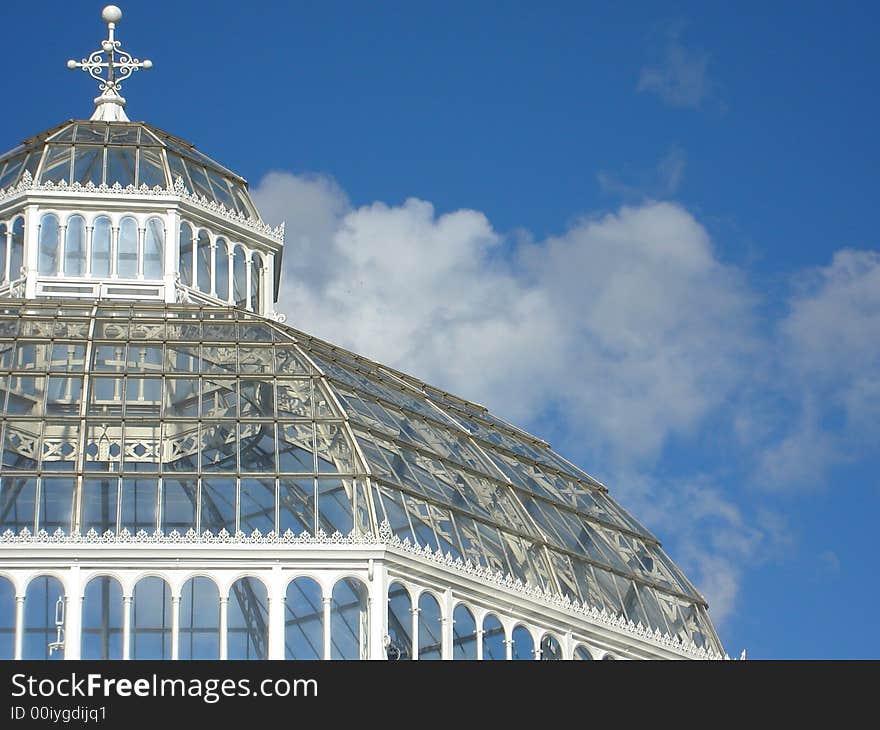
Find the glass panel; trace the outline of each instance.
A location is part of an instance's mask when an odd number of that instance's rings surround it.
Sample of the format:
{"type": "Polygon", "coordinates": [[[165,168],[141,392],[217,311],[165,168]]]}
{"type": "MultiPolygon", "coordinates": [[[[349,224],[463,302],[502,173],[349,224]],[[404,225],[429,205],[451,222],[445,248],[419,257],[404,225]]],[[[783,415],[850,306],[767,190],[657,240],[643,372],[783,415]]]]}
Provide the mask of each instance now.
{"type": "Polygon", "coordinates": [[[226,479],[203,479],[201,488],[200,533],[208,531],[216,535],[225,529],[228,534],[235,534],[236,486],[234,477],[226,479]]]}
{"type": "Polygon", "coordinates": [[[38,520],[38,529],[43,530],[50,534],[60,529],[64,534],[70,534],[71,528],[74,487],[74,481],[68,478],[51,478],[43,477],[40,489],[40,498],[38,520]]]}
{"type": "Polygon", "coordinates": [[[586,661],[593,660],[593,657],[589,650],[584,645],[580,645],[574,650],[573,659],[578,660],[586,661]]]}
{"type": "Polygon", "coordinates": [[[418,621],[419,625],[419,651],[418,656],[419,660],[440,660],[442,656],[442,642],[441,615],[439,603],[431,594],[425,592],[420,596],[418,621]]]}
{"type": "Polygon", "coordinates": [[[201,431],[201,470],[206,471],[235,471],[237,467],[238,446],[236,442],[236,428],[234,423],[217,423],[215,424],[202,424],[201,431]]]}
{"type": "Polygon", "coordinates": [[[386,648],[386,655],[389,660],[408,660],[412,658],[412,604],[409,592],[402,584],[395,582],[389,587],[388,598],[388,605],[387,630],[390,641],[386,648]]]}
{"type": "Polygon", "coordinates": [[[13,223],[9,273],[10,281],[13,281],[21,277],[23,265],[24,241],[24,223],[22,218],[17,218],[13,223]]]}
{"type": "Polygon", "coordinates": [[[247,307],[247,276],[245,254],[241,246],[235,246],[233,257],[233,295],[232,299],[235,306],[243,309],[247,307]]]}
{"type": "Polygon", "coordinates": [[[268,609],[267,590],[261,581],[252,577],[244,577],[235,582],[230,591],[228,605],[228,659],[233,660],[262,660],[267,658],[268,630],[268,609]]]}
{"type": "Polygon", "coordinates": [[[188,423],[165,423],[163,427],[162,458],[163,468],[169,471],[179,471],[194,472],[198,470],[198,454],[199,440],[197,424],[188,423]]]}
{"type": "Polygon", "coordinates": [[[36,477],[17,477],[5,476],[0,479],[0,535],[8,529],[17,534],[26,529],[33,534],[35,528],[36,506],[36,477]]]}
{"type": "Polygon", "coordinates": [[[161,150],[141,147],[139,151],[139,167],[137,184],[139,187],[145,185],[149,188],[159,187],[166,188],[168,184],[165,173],[162,158],[161,150]]]}
{"type": "Polygon", "coordinates": [[[108,576],[102,576],[91,579],[85,589],[82,613],[82,633],[81,658],[85,660],[121,660],[123,656],[123,599],[121,586],[118,581],[108,576]]]}
{"type": "Polygon", "coordinates": [[[16,610],[15,612],[15,589],[11,581],[0,576],[0,661],[14,659],[16,610]]]}
{"type": "Polygon", "coordinates": [[[285,658],[295,660],[315,660],[323,658],[323,608],[321,588],[315,580],[307,577],[300,577],[290,582],[287,588],[285,606],[285,658]]]}
{"type": "Polygon", "coordinates": [[[52,275],[58,272],[59,223],[57,217],[52,214],[44,214],[40,220],[38,273],[52,275]]]}
{"type": "Polygon", "coordinates": [[[161,517],[161,529],[167,535],[174,530],[183,535],[190,529],[195,530],[195,522],[198,487],[197,479],[177,479],[165,478],[162,484],[161,517]]]}
{"type": "Polygon", "coordinates": [[[260,314],[262,310],[260,302],[261,296],[262,266],[260,257],[256,254],[252,252],[251,271],[250,298],[250,304],[249,309],[260,314]]]}
{"type": "Polygon", "coordinates": [[[165,406],[164,413],[166,417],[198,416],[199,410],[199,383],[198,378],[165,378],[165,406]]]}
{"type": "Polygon", "coordinates": [[[470,610],[464,604],[460,604],[455,607],[453,618],[453,660],[477,660],[477,642],[476,625],[474,617],[470,610]]]}
{"type": "Polygon", "coordinates": [[[229,210],[235,210],[235,204],[225,179],[212,170],[208,170],[208,175],[210,179],[213,192],[217,202],[222,203],[229,210]]]}
{"type": "Polygon", "coordinates": [[[313,479],[281,479],[279,483],[279,534],[283,534],[289,530],[295,535],[299,535],[303,533],[314,534],[315,528],[315,485],[313,479]]]}
{"type": "Polygon", "coordinates": [[[62,584],[55,577],[39,576],[29,582],[26,592],[24,612],[23,660],[59,660],[64,658],[63,644],[60,649],[50,653],[50,644],[57,639],[56,620],[63,616],[63,603],[59,605],[59,599],[63,602],[65,599],[62,584]]]}
{"type": "Polygon", "coordinates": [[[166,660],[171,658],[172,619],[170,586],[159,577],[148,577],[140,580],[135,586],[133,593],[131,627],[131,658],[139,660],[166,660]]]}
{"type": "Polygon", "coordinates": [[[179,262],[178,267],[181,283],[186,286],[195,286],[192,279],[193,267],[193,235],[191,226],[186,223],[181,223],[179,231],[179,262]]]}
{"type": "Polygon", "coordinates": [[[315,474],[316,468],[314,463],[313,444],[313,428],[311,424],[289,423],[287,424],[278,424],[278,451],[279,461],[278,466],[280,472],[307,473],[315,474]]]}
{"type": "Polygon", "coordinates": [[[146,478],[134,479],[128,478],[122,480],[120,493],[121,497],[120,522],[120,530],[127,530],[133,535],[142,530],[150,535],[157,529],[158,495],[158,480],[146,478]]]}
{"type": "Polygon", "coordinates": [[[207,179],[205,169],[195,164],[189,160],[185,160],[185,164],[194,188],[193,192],[197,195],[206,197],[209,201],[213,201],[215,198],[207,179]]]}
{"type": "Polygon", "coordinates": [[[48,380],[48,385],[46,403],[46,414],[51,415],[79,415],[82,392],[82,377],[78,376],[69,377],[65,376],[51,376],[48,380]]]}
{"type": "Polygon", "coordinates": [[[109,218],[105,216],[101,216],[95,220],[94,225],[91,254],[91,272],[93,276],[105,277],[110,275],[111,222],[109,218]]]}
{"type": "Polygon", "coordinates": [[[86,533],[93,529],[100,535],[109,530],[115,532],[117,528],[118,490],[118,481],[116,477],[101,479],[83,479],[80,527],[80,532],[86,533]]]}
{"type": "Polygon", "coordinates": [[[148,279],[158,279],[163,276],[164,262],[164,224],[160,218],[150,218],[147,222],[144,243],[144,277],[148,279]]]}
{"type": "Polygon", "coordinates": [[[2,170],[2,174],[0,174],[0,188],[5,188],[13,183],[17,182],[19,173],[25,160],[25,155],[21,155],[13,158],[6,163],[4,168],[1,164],[2,170]]]}
{"type": "Polygon", "coordinates": [[[337,532],[347,536],[354,528],[352,507],[354,496],[354,484],[353,480],[331,479],[318,479],[318,503],[319,525],[324,532],[331,535],[337,532]]]}
{"type": "Polygon", "coordinates": [[[73,276],[80,276],[85,273],[86,239],[85,220],[80,216],[72,216],[68,219],[65,240],[65,249],[64,270],[65,274],[73,276]]]}
{"type": "Polygon", "coordinates": [[[253,479],[241,478],[240,483],[239,512],[239,529],[246,534],[250,534],[256,529],[264,536],[275,530],[275,511],[276,499],[274,478],[260,479],[253,479]]]}
{"type": "Polygon", "coordinates": [[[563,660],[561,647],[557,639],[548,633],[542,638],[540,646],[540,658],[542,661],[555,660],[563,660]]]}
{"type": "MultiPolygon", "coordinates": [[[[96,186],[100,186],[103,181],[104,148],[99,146],[83,145],[77,145],[74,149],[74,168],[73,181],[85,185],[90,182],[96,186]]],[[[133,182],[133,178],[128,182],[133,182]]]]}
{"type": "Polygon", "coordinates": [[[40,175],[40,179],[42,183],[53,182],[58,183],[62,181],[70,182],[71,168],[71,159],[73,148],[68,145],[48,145],[40,175]]]}
{"type": "Polygon", "coordinates": [[[335,660],[362,660],[368,658],[369,627],[368,604],[368,593],[365,585],[357,579],[347,578],[338,581],[333,587],[331,606],[331,658],[335,660]]]}
{"type": "Polygon", "coordinates": [[[242,417],[261,418],[272,418],[275,414],[274,386],[271,380],[241,379],[240,384],[240,412],[242,417]]]}
{"type": "Polygon", "coordinates": [[[108,147],[107,152],[107,166],[106,183],[112,187],[117,183],[124,187],[136,184],[136,149],[132,147],[108,147]]]}
{"type": "Polygon", "coordinates": [[[120,278],[133,278],[137,277],[138,233],[137,223],[134,218],[126,217],[121,221],[118,240],[118,254],[117,271],[120,278]]]}
{"type": "Polygon", "coordinates": [[[216,283],[216,296],[223,301],[229,300],[229,255],[226,241],[222,238],[218,238],[216,242],[215,259],[216,283]]]}
{"type": "Polygon", "coordinates": [[[177,155],[171,152],[166,151],[169,168],[172,178],[171,183],[172,187],[176,184],[179,177],[188,192],[193,192],[194,188],[181,158],[177,155]]]}
{"type": "Polygon", "coordinates": [[[483,656],[483,660],[506,660],[505,632],[499,619],[493,615],[487,615],[483,622],[483,636],[482,640],[483,656]]]}
{"type": "Polygon", "coordinates": [[[238,402],[237,391],[237,383],[234,379],[208,378],[202,380],[201,413],[203,417],[218,418],[233,417],[237,416],[237,406],[238,402]]]}
{"type": "Polygon", "coordinates": [[[277,410],[280,415],[298,418],[308,418],[312,417],[311,394],[311,381],[307,379],[278,379],[277,384],[278,397],[277,410]]]}
{"type": "Polygon", "coordinates": [[[524,626],[517,626],[512,633],[512,639],[513,643],[512,650],[512,659],[517,660],[534,660],[534,643],[530,633],[524,626]]]}
{"type": "Polygon", "coordinates": [[[211,254],[210,237],[207,231],[199,229],[197,241],[197,288],[204,293],[210,293],[211,289],[211,254]]]}
{"type": "Polygon", "coordinates": [[[183,660],[215,660],[220,658],[220,616],[219,593],[216,585],[209,578],[198,576],[189,579],[182,587],[179,609],[179,658],[183,660]]]}

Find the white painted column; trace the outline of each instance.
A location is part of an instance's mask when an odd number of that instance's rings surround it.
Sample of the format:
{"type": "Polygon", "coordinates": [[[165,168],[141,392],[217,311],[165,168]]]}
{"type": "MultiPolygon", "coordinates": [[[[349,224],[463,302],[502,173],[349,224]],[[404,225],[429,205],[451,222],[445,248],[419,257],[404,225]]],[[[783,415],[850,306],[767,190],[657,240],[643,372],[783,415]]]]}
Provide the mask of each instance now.
{"type": "Polygon", "coordinates": [[[169,303],[174,303],[176,299],[175,286],[178,279],[180,248],[180,217],[176,209],[172,208],[167,211],[165,218],[166,232],[165,236],[163,269],[164,291],[164,302],[169,303]]]}
{"type": "Polygon", "coordinates": [[[483,633],[482,624],[477,628],[476,635],[476,639],[477,643],[476,648],[476,659],[481,661],[483,658],[483,633]]]}
{"type": "Polygon", "coordinates": [[[84,598],[79,565],[71,566],[66,588],[66,599],[64,629],[65,644],[64,649],[64,659],[80,660],[81,652],[81,625],[82,607],[84,598]]]}
{"type": "Polygon", "coordinates": [[[369,618],[370,636],[370,643],[369,654],[371,659],[382,660],[387,659],[384,644],[384,637],[387,632],[387,604],[386,573],[384,563],[372,561],[370,568],[371,574],[369,583],[370,603],[370,614],[369,618]]]}
{"type": "Polygon", "coordinates": [[[442,605],[442,622],[441,626],[442,646],[441,658],[445,660],[452,660],[454,657],[454,622],[453,605],[454,601],[451,589],[445,589],[442,605]]]}
{"type": "Polygon", "coordinates": [[[221,596],[219,600],[220,602],[219,607],[220,611],[219,616],[219,630],[220,634],[219,655],[219,659],[224,660],[228,659],[228,638],[227,634],[228,626],[228,596],[221,596]]]}
{"type": "MultiPolygon", "coordinates": [[[[25,221],[23,263],[26,272],[25,295],[30,300],[36,297],[36,288],[38,272],[39,232],[39,222],[38,207],[29,205],[25,210],[24,217],[25,221]]],[[[18,278],[17,274],[12,273],[13,278],[18,278]]]]}
{"type": "Polygon", "coordinates": [[[210,253],[210,271],[209,269],[210,286],[209,295],[216,297],[216,275],[217,271],[216,266],[216,251],[217,247],[213,235],[209,245],[210,253]]]}
{"type": "Polygon", "coordinates": [[[504,638],[505,650],[505,660],[512,660],[513,639],[504,638]]]}
{"type": "Polygon", "coordinates": [[[172,636],[171,659],[176,661],[179,657],[179,618],[180,596],[172,596],[171,602],[172,620],[172,636]]]}
{"type": "Polygon", "coordinates": [[[419,652],[419,616],[420,610],[417,605],[411,608],[411,625],[412,647],[412,656],[413,660],[418,660],[419,652]]]}
{"type": "Polygon", "coordinates": [[[24,613],[25,595],[16,596],[15,621],[14,659],[21,660],[23,655],[24,621],[24,613]]]}
{"type": "Polygon", "coordinates": [[[269,626],[268,649],[268,660],[283,660],[285,656],[285,609],[286,599],[284,587],[284,577],[280,565],[275,565],[272,570],[272,575],[269,581],[268,600],[269,626]]]}
{"type": "Polygon", "coordinates": [[[328,595],[322,595],[323,613],[323,657],[326,661],[331,659],[331,610],[332,596],[328,595]]]}
{"type": "Polygon", "coordinates": [[[123,660],[129,660],[131,657],[131,630],[132,596],[123,596],[123,660]]]}

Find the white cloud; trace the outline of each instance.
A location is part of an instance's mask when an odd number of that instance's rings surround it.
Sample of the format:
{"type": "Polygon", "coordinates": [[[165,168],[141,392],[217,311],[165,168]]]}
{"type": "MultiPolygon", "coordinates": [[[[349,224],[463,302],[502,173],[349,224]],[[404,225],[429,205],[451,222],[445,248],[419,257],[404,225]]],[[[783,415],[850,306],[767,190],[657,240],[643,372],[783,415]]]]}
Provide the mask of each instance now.
{"type": "Polygon", "coordinates": [[[783,424],[782,434],[762,453],[761,467],[770,485],[802,487],[822,484],[828,468],[835,464],[855,461],[880,445],[880,254],[869,251],[841,250],[836,253],[828,266],[804,273],[800,276],[786,315],[779,324],[778,369],[785,374],[785,391],[793,417],[783,424]]]}
{"type": "Polygon", "coordinates": [[[703,51],[689,50],[681,42],[681,27],[676,27],[670,31],[661,64],[642,67],[637,88],[638,91],[647,91],[655,93],[668,105],[678,107],[698,107],[710,94],[712,86],[708,73],[709,54],[703,51]]]}

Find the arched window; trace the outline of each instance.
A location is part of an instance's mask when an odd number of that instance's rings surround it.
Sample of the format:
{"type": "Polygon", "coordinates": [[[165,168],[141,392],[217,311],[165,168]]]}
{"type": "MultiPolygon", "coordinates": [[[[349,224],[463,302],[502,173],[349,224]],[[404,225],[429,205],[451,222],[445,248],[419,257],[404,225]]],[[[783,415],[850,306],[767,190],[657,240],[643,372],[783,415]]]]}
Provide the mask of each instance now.
{"type": "Polygon", "coordinates": [[[502,660],[506,659],[505,634],[504,629],[499,619],[495,616],[490,614],[486,616],[483,622],[483,637],[482,641],[483,649],[483,660],[502,660]]]}
{"type": "Polygon", "coordinates": [[[164,248],[165,232],[163,220],[154,217],[147,220],[144,242],[144,262],[143,267],[144,277],[148,279],[157,279],[162,277],[164,272],[164,248]]]}
{"type": "Polygon", "coordinates": [[[57,621],[63,618],[64,610],[64,591],[61,583],[56,577],[40,576],[31,580],[27,587],[24,612],[23,659],[39,660],[64,658],[63,648],[50,653],[49,644],[57,640],[57,621]]]}
{"type": "Polygon", "coordinates": [[[81,658],[96,660],[117,660],[123,658],[123,605],[122,590],[118,581],[108,576],[99,576],[90,580],[85,589],[83,604],[81,658]]]}
{"type": "Polygon", "coordinates": [[[260,313],[260,302],[262,282],[262,258],[257,254],[252,252],[251,269],[250,296],[250,310],[256,312],[260,313]]]}
{"type": "Polygon", "coordinates": [[[245,252],[241,246],[235,246],[233,257],[233,301],[236,307],[242,308],[246,308],[248,302],[246,261],[245,252]]]}
{"type": "Polygon", "coordinates": [[[38,273],[43,274],[56,274],[58,269],[59,222],[57,217],[53,214],[43,214],[40,222],[38,256],[38,273]]]}
{"type": "Polygon", "coordinates": [[[117,263],[117,273],[120,278],[135,278],[137,274],[138,236],[138,229],[136,220],[131,217],[124,217],[120,223],[118,244],[117,263]]]}
{"type": "Polygon", "coordinates": [[[359,579],[345,578],[338,581],[333,587],[331,607],[331,658],[337,660],[356,660],[368,658],[369,618],[368,613],[368,596],[366,587],[359,579]]]}
{"type": "Polygon", "coordinates": [[[593,660],[593,656],[585,645],[580,645],[574,650],[573,659],[577,660],[588,661],[593,660]]]}
{"type": "Polygon", "coordinates": [[[0,660],[10,660],[14,658],[16,604],[14,585],[7,579],[0,576],[0,660]]]}
{"type": "Polygon", "coordinates": [[[24,264],[23,256],[24,252],[24,222],[23,218],[18,218],[13,222],[12,233],[12,238],[10,254],[9,281],[15,281],[21,277],[24,264]]]}
{"type": "Polygon", "coordinates": [[[228,659],[239,659],[260,660],[268,658],[268,611],[267,590],[261,581],[252,577],[244,577],[235,582],[230,590],[227,617],[228,659]]]}
{"type": "Polygon", "coordinates": [[[85,274],[86,254],[86,229],[84,217],[75,214],[68,219],[65,237],[64,273],[71,276],[81,276],[85,274]]]}
{"type": "Polygon", "coordinates": [[[405,586],[395,581],[389,586],[388,597],[388,624],[387,631],[390,642],[386,650],[388,660],[407,660],[412,659],[412,604],[409,592],[405,586]]]}
{"type": "Polygon", "coordinates": [[[210,237],[207,231],[201,229],[198,233],[197,246],[197,286],[199,290],[205,293],[210,293],[211,289],[211,254],[210,237]]]}
{"type": "Polygon", "coordinates": [[[214,582],[208,578],[199,576],[189,579],[182,588],[179,612],[179,658],[202,660],[220,659],[220,615],[219,592],[214,582]]]}
{"type": "Polygon", "coordinates": [[[512,633],[512,639],[513,643],[512,650],[512,659],[517,660],[534,660],[534,642],[530,633],[524,626],[517,626],[512,633]]]}
{"type": "Polygon", "coordinates": [[[477,637],[475,620],[471,611],[463,604],[458,604],[455,609],[453,615],[453,660],[477,660],[477,637]]]}
{"type": "Polygon", "coordinates": [[[106,277],[110,275],[111,267],[111,222],[108,216],[100,216],[94,222],[91,252],[91,275],[98,277],[106,277]]]}
{"type": "Polygon", "coordinates": [[[7,245],[7,237],[8,229],[6,223],[0,223],[0,281],[5,281],[6,279],[7,245]]]}
{"type": "Polygon", "coordinates": [[[178,269],[181,283],[186,286],[194,286],[192,278],[193,270],[193,233],[190,225],[184,222],[180,224],[179,233],[179,260],[178,269]]]}
{"type": "Polygon", "coordinates": [[[321,588],[315,580],[307,577],[300,577],[292,581],[288,586],[286,594],[285,619],[285,658],[295,660],[315,660],[323,658],[323,605],[321,588]]]}
{"type": "Polygon", "coordinates": [[[216,290],[215,293],[218,298],[226,302],[229,298],[229,255],[226,241],[222,238],[218,238],[216,242],[215,261],[216,290]]]}
{"type": "Polygon", "coordinates": [[[425,592],[420,596],[418,617],[419,629],[419,645],[418,660],[442,660],[442,646],[441,613],[439,604],[435,597],[429,593],[425,592]]]}
{"type": "Polygon", "coordinates": [[[547,634],[541,640],[540,649],[541,653],[539,658],[543,661],[554,660],[563,660],[561,647],[557,639],[553,635],[547,634]]]}
{"type": "Polygon", "coordinates": [[[131,635],[132,646],[131,659],[139,659],[163,660],[171,658],[172,622],[172,607],[170,586],[162,579],[157,577],[142,578],[134,587],[132,604],[131,635]]]}

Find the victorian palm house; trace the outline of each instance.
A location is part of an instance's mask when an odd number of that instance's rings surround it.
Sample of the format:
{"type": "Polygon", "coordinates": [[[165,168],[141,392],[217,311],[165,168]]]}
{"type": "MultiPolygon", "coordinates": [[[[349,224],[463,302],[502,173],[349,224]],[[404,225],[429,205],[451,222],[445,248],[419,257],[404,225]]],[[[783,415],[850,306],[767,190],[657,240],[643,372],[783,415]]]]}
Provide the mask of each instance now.
{"type": "Polygon", "coordinates": [[[29,138],[0,160],[0,659],[495,659],[712,658],[724,655],[703,598],[662,550],[658,540],[611,498],[606,488],[537,439],[468,401],[287,326],[275,310],[284,232],[263,222],[243,179],[172,134],[126,117],[120,81],[151,65],[124,52],[114,34],[122,12],[110,5],[102,12],[109,31],[99,50],[69,67],[87,71],[101,83],[92,119],[66,122],[29,138]]]}

